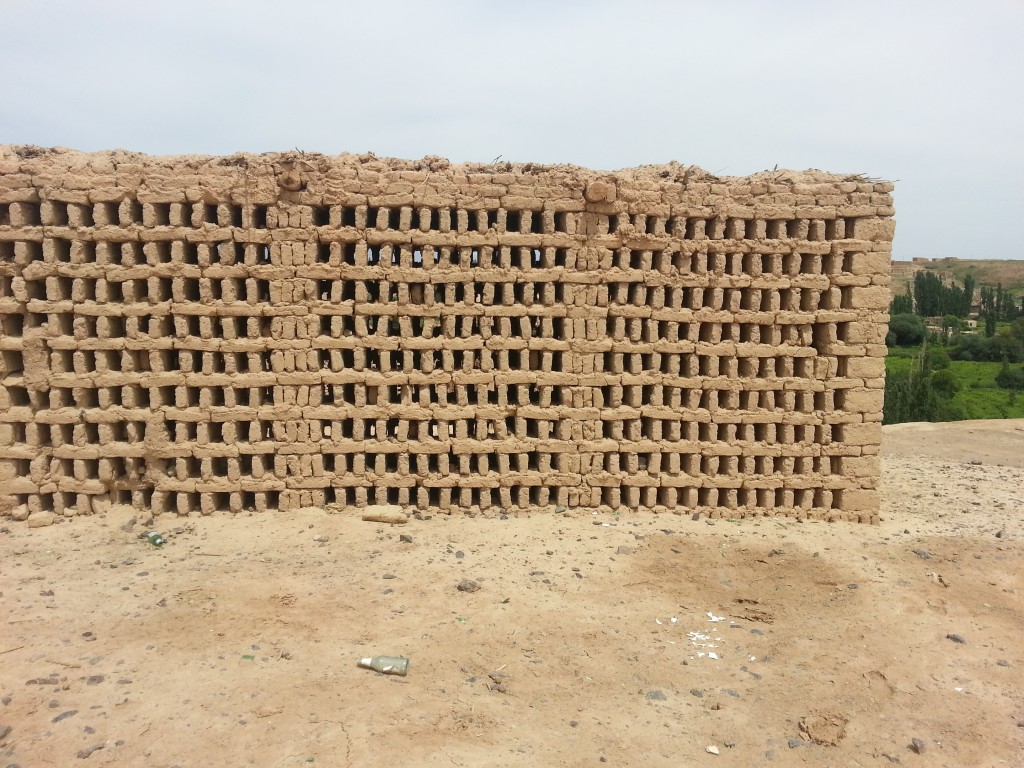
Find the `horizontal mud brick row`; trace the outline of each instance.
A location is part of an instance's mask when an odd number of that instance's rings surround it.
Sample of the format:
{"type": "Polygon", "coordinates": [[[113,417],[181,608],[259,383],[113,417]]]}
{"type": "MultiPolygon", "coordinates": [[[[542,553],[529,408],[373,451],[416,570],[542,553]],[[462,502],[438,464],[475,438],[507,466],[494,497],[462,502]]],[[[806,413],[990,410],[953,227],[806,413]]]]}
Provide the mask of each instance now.
{"type": "Polygon", "coordinates": [[[877,484],[893,213],[890,184],[853,176],[778,171],[735,180],[674,164],[606,173],[566,166],[466,165],[357,156],[282,155],[157,158],[0,146],[0,480],[10,505],[74,515],[125,503],[175,515],[387,503],[445,512],[589,507],[732,516],[776,515],[869,521],[877,518],[877,484]]]}

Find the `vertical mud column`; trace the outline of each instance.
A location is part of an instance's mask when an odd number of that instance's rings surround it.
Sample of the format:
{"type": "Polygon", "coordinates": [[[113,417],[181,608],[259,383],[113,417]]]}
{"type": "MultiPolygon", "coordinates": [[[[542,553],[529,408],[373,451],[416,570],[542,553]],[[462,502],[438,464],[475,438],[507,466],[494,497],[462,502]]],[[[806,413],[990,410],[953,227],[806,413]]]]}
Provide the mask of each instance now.
{"type": "Polygon", "coordinates": [[[49,461],[49,426],[36,420],[36,415],[45,404],[48,361],[41,316],[29,314],[28,303],[40,291],[37,285],[29,285],[24,276],[25,268],[41,257],[41,219],[36,190],[27,187],[28,175],[21,175],[18,162],[7,161],[4,165],[10,189],[0,200],[0,488],[0,514],[14,512],[19,518],[45,507],[44,500],[40,498],[40,485],[44,482],[49,461]]]}
{"type": "Polygon", "coordinates": [[[609,313],[609,273],[613,266],[613,247],[619,240],[609,232],[618,215],[617,189],[609,179],[596,179],[588,182],[582,191],[586,208],[579,220],[580,233],[587,239],[578,259],[582,284],[580,300],[570,311],[575,371],[579,382],[573,394],[577,407],[576,429],[579,434],[579,464],[582,504],[596,508],[618,507],[620,501],[619,450],[618,440],[622,438],[621,421],[615,420],[615,408],[622,405],[622,355],[614,353],[609,313]]]}
{"type": "Polygon", "coordinates": [[[891,209],[890,184],[858,184],[857,194],[866,196],[868,203],[846,208],[844,239],[835,244],[835,260],[842,258],[841,308],[848,313],[835,327],[837,366],[833,401],[838,423],[833,430],[836,441],[844,447],[839,463],[847,485],[839,494],[834,505],[846,517],[865,522],[877,522],[880,503],[878,485],[880,473],[878,455],[881,441],[884,398],[884,369],[886,323],[878,319],[887,311],[891,298],[890,278],[891,250],[894,224],[887,216],[891,209]]]}
{"type": "MultiPolygon", "coordinates": [[[[307,181],[302,173],[297,182],[286,171],[277,178],[282,187],[281,198],[268,209],[268,226],[270,237],[270,295],[262,310],[270,328],[270,369],[274,376],[271,415],[273,426],[273,475],[283,485],[277,502],[282,511],[314,506],[314,492],[320,484],[313,477],[312,456],[320,453],[322,429],[319,420],[306,418],[318,377],[318,357],[312,353],[309,322],[311,305],[318,300],[317,283],[310,271],[314,251],[309,244],[315,240],[314,209],[305,202],[300,191],[307,181]]],[[[326,500],[319,491],[315,495],[321,504],[326,500]]]]}
{"type": "MultiPolygon", "coordinates": [[[[601,487],[592,481],[603,466],[603,455],[599,443],[601,439],[600,401],[595,392],[595,385],[600,376],[597,363],[597,344],[604,335],[598,326],[602,313],[599,306],[607,292],[600,275],[601,250],[588,244],[575,250],[574,270],[567,273],[564,291],[565,311],[564,331],[568,349],[563,356],[563,373],[567,376],[566,396],[562,411],[568,445],[563,455],[566,462],[564,482],[568,485],[567,506],[598,507],[601,503],[601,487]]],[[[587,212],[579,216],[579,227],[584,234],[593,226],[593,213],[587,212]]]]}

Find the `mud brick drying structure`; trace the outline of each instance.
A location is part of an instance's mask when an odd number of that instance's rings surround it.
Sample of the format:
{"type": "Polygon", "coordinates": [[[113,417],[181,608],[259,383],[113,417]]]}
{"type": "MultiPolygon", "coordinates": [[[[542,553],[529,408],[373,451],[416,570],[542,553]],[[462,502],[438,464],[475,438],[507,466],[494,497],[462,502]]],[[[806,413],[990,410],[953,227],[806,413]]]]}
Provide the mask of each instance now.
{"type": "Polygon", "coordinates": [[[723,179],[676,164],[605,173],[564,166],[451,164],[437,157],[414,162],[350,155],[284,154],[157,158],[126,152],[87,154],[61,149],[0,146],[0,492],[7,511],[85,514],[115,502],[175,514],[385,503],[438,511],[537,510],[553,506],[698,512],[719,516],[766,514],[870,521],[876,518],[893,211],[889,184],[816,172],[777,172],[723,179]]]}

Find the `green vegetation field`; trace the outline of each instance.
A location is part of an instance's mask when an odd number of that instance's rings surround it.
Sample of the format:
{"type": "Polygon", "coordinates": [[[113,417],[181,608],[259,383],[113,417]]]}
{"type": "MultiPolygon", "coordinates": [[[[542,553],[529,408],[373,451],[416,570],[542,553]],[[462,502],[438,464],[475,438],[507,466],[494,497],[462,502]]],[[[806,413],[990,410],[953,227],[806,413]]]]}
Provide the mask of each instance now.
{"type": "Polygon", "coordinates": [[[888,348],[883,424],[922,421],[946,421],[1024,417],[1024,305],[1019,294],[1024,282],[1024,261],[972,261],[951,259],[929,263],[913,273],[912,284],[901,293],[893,291],[886,344],[888,348]]]}
{"type": "MultiPolygon", "coordinates": [[[[999,362],[983,362],[951,361],[949,369],[961,389],[952,397],[952,404],[962,407],[966,419],[1024,418],[1024,395],[1015,396],[1008,390],[999,388],[994,380],[1003,365],[999,362]]],[[[920,352],[919,347],[905,348],[896,347],[889,350],[886,365],[887,373],[908,373],[915,364],[915,358],[920,352]]]]}
{"type": "Polygon", "coordinates": [[[963,388],[953,397],[953,402],[963,406],[967,415],[971,419],[1024,418],[1024,397],[1014,395],[1008,390],[998,388],[995,383],[995,377],[1001,367],[1001,363],[953,361],[950,366],[950,370],[963,388]]]}

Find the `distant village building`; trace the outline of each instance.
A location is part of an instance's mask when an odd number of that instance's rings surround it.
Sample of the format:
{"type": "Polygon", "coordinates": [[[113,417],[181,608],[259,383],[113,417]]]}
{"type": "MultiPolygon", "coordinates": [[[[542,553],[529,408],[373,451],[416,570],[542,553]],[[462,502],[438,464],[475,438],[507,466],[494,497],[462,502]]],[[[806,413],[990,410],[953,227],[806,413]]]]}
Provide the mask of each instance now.
{"type": "MultiPolygon", "coordinates": [[[[927,269],[927,264],[940,263],[946,263],[960,260],[954,257],[946,258],[937,258],[915,257],[910,261],[891,261],[891,274],[893,279],[904,279],[912,281],[917,272],[927,269]]],[[[953,286],[956,282],[953,272],[946,270],[932,270],[944,286],[953,286]]]]}

